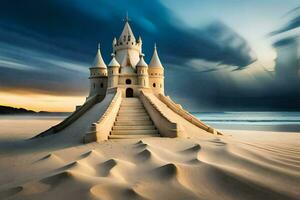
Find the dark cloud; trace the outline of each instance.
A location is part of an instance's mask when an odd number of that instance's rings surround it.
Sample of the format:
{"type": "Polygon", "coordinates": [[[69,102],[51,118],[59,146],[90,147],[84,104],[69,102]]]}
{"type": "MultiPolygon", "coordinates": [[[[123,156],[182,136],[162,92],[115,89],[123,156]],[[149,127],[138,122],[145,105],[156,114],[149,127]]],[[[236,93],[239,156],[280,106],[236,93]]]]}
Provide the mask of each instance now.
{"type": "Polygon", "coordinates": [[[104,59],[109,62],[113,36],[118,36],[123,26],[122,18],[128,9],[129,11],[135,33],[143,36],[144,49],[149,61],[152,51],[154,42],[158,43],[162,59],[165,63],[179,63],[183,65],[191,59],[202,59],[237,66],[242,68],[253,61],[250,53],[250,49],[245,40],[229,28],[220,22],[216,22],[200,29],[194,29],[187,26],[158,1],[144,2],[136,0],[130,1],[130,8],[123,0],[118,0],[113,2],[96,0],[86,2],[75,0],[71,2],[58,0],[44,1],[33,0],[25,1],[12,0],[1,3],[0,14],[0,37],[2,58],[4,62],[0,62],[0,79],[2,88],[16,87],[27,88],[34,88],[41,91],[61,94],[70,91],[66,93],[83,94],[87,88],[87,73],[78,74],[78,69],[81,65],[87,68],[93,60],[96,45],[100,40],[104,59]],[[14,73],[14,69],[19,71],[14,73]],[[60,83],[61,87],[57,87],[60,83]]]}
{"type": "MultiPolygon", "coordinates": [[[[271,33],[271,35],[281,36],[273,43],[275,49],[277,54],[275,70],[275,81],[278,88],[284,91],[290,95],[295,98],[300,95],[299,83],[300,85],[300,57],[299,53],[300,41],[300,35],[296,33],[292,34],[287,34],[282,36],[280,35],[279,34],[288,32],[299,27],[300,27],[300,12],[299,7],[291,10],[287,15],[292,15],[292,14],[296,15],[285,25],[281,28],[271,33]]],[[[285,96],[288,98],[290,96],[285,96]]]]}
{"type": "MultiPolygon", "coordinates": [[[[240,69],[245,67],[252,63],[255,59],[251,50],[247,42],[233,30],[224,24],[218,21],[216,21],[205,27],[198,29],[190,29],[183,25],[180,29],[169,28],[164,30],[162,33],[168,33],[168,29],[171,30],[172,34],[164,35],[164,34],[160,37],[159,42],[162,46],[162,51],[166,53],[165,57],[171,56],[176,57],[174,64],[178,64],[178,62],[185,62],[191,59],[203,59],[208,61],[217,62],[221,64],[225,64],[229,65],[238,66],[240,69]]],[[[172,63],[172,60],[168,60],[168,61],[172,63]]]]}
{"type": "Polygon", "coordinates": [[[295,15],[289,22],[282,27],[277,30],[274,31],[270,33],[271,36],[274,35],[280,34],[285,32],[293,30],[299,27],[300,27],[300,7],[296,7],[296,8],[291,10],[291,11],[287,13],[288,16],[293,15],[291,14],[295,15]]]}

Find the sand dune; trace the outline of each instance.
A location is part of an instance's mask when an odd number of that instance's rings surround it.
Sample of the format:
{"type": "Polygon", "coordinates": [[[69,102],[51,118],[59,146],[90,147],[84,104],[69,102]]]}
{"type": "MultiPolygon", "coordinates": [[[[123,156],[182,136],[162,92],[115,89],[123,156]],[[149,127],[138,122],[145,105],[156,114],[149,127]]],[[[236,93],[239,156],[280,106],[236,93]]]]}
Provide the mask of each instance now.
{"type": "MultiPolygon", "coordinates": [[[[283,200],[300,198],[300,146],[262,141],[260,142],[225,136],[201,136],[188,139],[150,138],[139,140],[110,141],[102,143],[94,143],[87,145],[75,144],[71,147],[63,148],[52,149],[50,154],[47,151],[49,144],[36,150],[28,150],[29,143],[23,146],[27,151],[22,153],[14,152],[0,157],[0,199],[38,200],[43,199],[93,199],[198,199],[218,199],[231,200],[240,199],[247,200],[268,199],[283,200]],[[18,155],[18,159],[13,159],[14,155],[18,155]]],[[[290,138],[294,142],[294,135],[290,138]]],[[[24,151],[20,147],[19,152],[24,151]]]]}

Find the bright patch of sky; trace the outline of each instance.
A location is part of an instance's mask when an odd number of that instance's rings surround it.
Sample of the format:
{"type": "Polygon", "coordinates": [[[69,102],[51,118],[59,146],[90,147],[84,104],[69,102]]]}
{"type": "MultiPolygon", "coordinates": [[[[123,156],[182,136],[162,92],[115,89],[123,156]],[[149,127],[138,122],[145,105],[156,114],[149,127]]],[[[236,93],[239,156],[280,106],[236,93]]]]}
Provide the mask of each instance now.
{"type": "Polygon", "coordinates": [[[248,1],[242,0],[200,0],[177,1],[175,4],[173,0],[162,0],[162,3],[176,13],[180,18],[182,20],[189,25],[195,27],[200,27],[214,20],[220,20],[232,28],[249,42],[260,62],[266,68],[271,70],[274,65],[273,59],[277,56],[272,46],[272,38],[268,37],[269,33],[279,28],[289,19],[288,12],[300,5],[299,0],[252,0],[248,1]]]}

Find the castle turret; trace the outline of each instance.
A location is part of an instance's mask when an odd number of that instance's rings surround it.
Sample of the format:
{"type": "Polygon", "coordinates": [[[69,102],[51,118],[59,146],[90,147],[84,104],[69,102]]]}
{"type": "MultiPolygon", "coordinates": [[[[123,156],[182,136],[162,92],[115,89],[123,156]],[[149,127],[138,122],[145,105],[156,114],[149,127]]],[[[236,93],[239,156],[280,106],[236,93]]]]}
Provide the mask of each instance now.
{"type": "Polygon", "coordinates": [[[116,59],[121,65],[122,67],[122,63],[126,60],[128,55],[130,56],[130,59],[132,63],[132,66],[135,67],[139,60],[139,56],[141,51],[142,44],[140,40],[140,37],[137,41],[130,26],[128,16],[126,16],[125,20],[125,24],[122,32],[118,40],[114,39],[113,44],[113,51],[116,55],[116,59]]]}
{"type": "Polygon", "coordinates": [[[108,88],[111,88],[118,87],[118,83],[119,75],[120,64],[118,62],[115,58],[115,54],[113,53],[112,55],[112,59],[108,66],[108,88]]]}
{"type": "Polygon", "coordinates": [[[155,94],[161,93],[164,94],[164,69],[161,63],[158,55],[157,50],[156,43],[154,46],[154,50],[152,58],[149,64],[148,70],[149,78],[149,85],[155,94]]]}
{"type": "Polygon", "coordinates": [[[138,85],[144,87],[149,87],[148,69],[148,65],[147,64],[144,60],[144,54],[141,54],[140,57],[140,59],[136,66],[137,73],[138,79],[138,85]]]}
{"type": "Polygon", "coordinates": [[[90,82],[90,92],[88,98],[98,95],[102,96],[104,98],[106,94],[107,86],[107,69],[106,65],[103,60],[100,49],[100,45],[99,43],[97,53],[93,64],[91,68],[89,68],[90,70],[90,78],[89,76],[90,82]]]}

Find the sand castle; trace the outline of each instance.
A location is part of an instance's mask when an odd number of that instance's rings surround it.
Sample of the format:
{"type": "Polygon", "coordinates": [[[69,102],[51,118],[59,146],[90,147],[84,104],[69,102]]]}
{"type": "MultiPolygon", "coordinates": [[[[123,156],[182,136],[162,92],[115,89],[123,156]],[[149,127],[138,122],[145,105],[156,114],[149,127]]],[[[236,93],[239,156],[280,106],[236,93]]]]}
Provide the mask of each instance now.
{"type": "Polygon", "coordinates": [[[149,65],[145,62],[142,47],[142,41],[141,37],[136,39],[130,26],[128,17],[126,17],[124,27],[119,39],[114,38],[112,44],[113,51],[110,63],[106,65],[102,57],[99,44],[94,63],[90,69],[90,91],[85,103],[81,106],[78,106],[75,112],[61,123],[38,135],[35,137],[42,137],[54,134],[58,134],[71,126],[77,126],[76,131],[85,131],[82,141],[85,143],[96,141],[104,141],[110,139],[123,139],[153,137],[188,137],[187,131],[191,126],[195,126],[205,132],[215,134],[222,134],[205,124],[183,109],[181,105],[177,104],[164,94],[164,68],[161,63],[156,45],[154,45],[154,51],[149,65]],[[79,118],[86,118],[86,120],[79,120],[79,118]],[[98,112],[98,115],[92,114],[98,112]]]}

